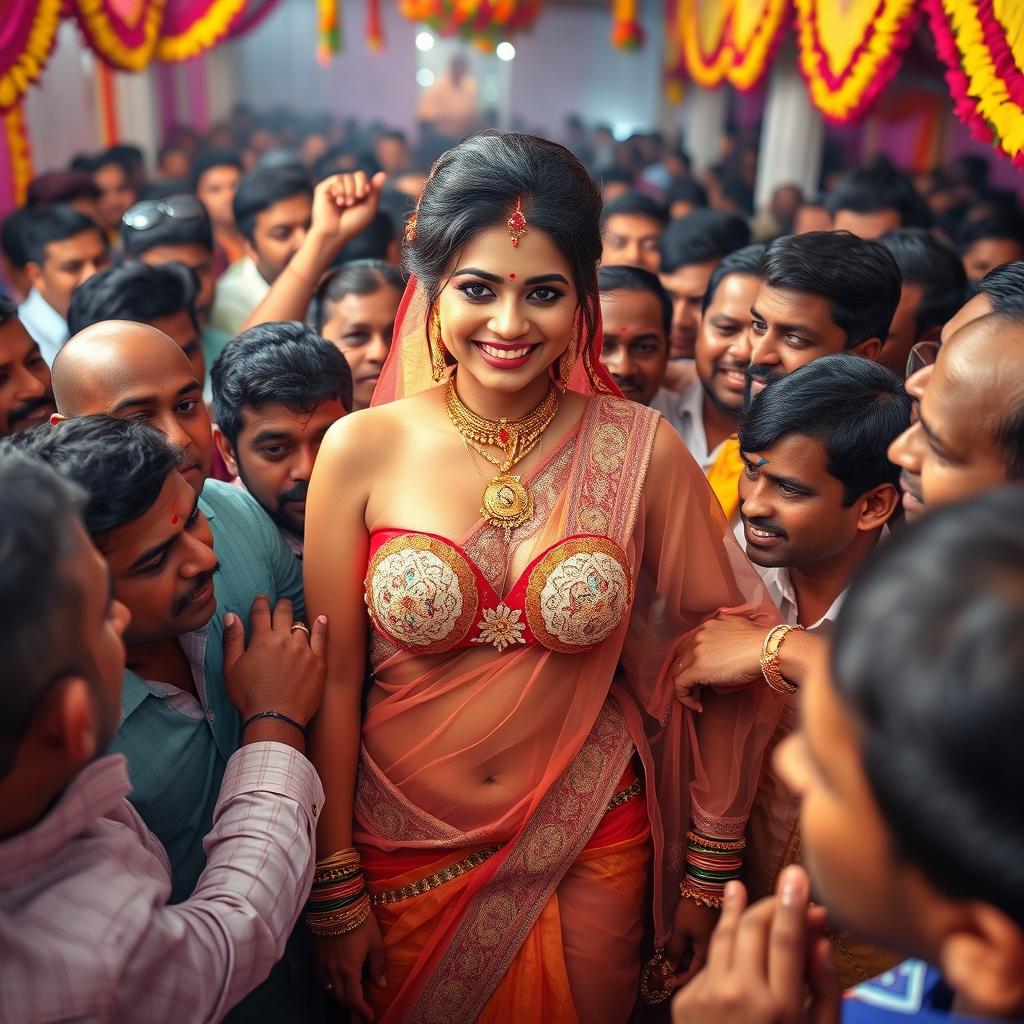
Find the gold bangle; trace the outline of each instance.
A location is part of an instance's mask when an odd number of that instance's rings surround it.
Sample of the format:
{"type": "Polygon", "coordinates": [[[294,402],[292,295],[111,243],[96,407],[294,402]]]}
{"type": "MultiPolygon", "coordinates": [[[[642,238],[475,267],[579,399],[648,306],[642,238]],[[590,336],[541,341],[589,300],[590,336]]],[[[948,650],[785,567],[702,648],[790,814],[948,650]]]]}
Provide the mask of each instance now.
{"type": "Polygon", "coordinates": [[[681,898],[688,899],[698,904],[713,909],[721,909],[724,897],[714,895],[692,887],[683,882],[679,889],[681,898]]]}
{"type": "Polygon", "coordinates": [[[779,657],[782,645],[789,633],[795,630],[802,631],[804,627],[781,624],[772,628],[765,637],[760,658],[760,665],[763,676],[768,686],[780,694],[789,695],[797,692],[799,688],[786,680],[781,671],[779,657]]]}

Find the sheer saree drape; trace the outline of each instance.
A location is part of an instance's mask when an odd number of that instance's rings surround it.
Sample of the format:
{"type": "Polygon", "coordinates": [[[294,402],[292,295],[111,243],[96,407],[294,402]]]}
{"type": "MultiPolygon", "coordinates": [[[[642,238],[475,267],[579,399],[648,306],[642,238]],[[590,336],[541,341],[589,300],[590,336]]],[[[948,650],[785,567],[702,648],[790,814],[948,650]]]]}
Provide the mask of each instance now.
{"type": "MultiPolygon", "coordinates": [[[[385,941],[401,981],[377,996],[382,1022],[500,1020],[504,979],[544,967],[543,943],[560,934],[573,967],[564,980],[533,976],[545,999],[567,1000],[587,1019],[579,978],[589,962],[597,990],[619,971],[627,1016],[634,996],[649,827],[656,936],[665,939],[675,903],[691,813],[726,835],[742,828],[778,709],[766,686],[704,696],[704,712],[696,716],[675,702],[668,667],[686,633],[721,610],[775,620],[758,577],[738,547],[705,477],[673,434],[667,446],[673,457],[657,461],[657,479],[648,473],[658,428],[658,415],[623,398],[593,397],[577,431],[528,474],[537,514],[511,538],[534,557],[567,536],[606,535],[623,547],[631,566],[636,591],[631,611],[610,637],[594,649],[566,655],[533,645],[503,651],[474,648],[429,656],[395,649],[376,635],[372,643],[373,677],[363,729],[355,834],[373,891],[401,886],[485,846],[500,845],[499,851],[458,879],[381,912],[385,941]],[[645,780],[645,822],[609,844],[596,846],[607,808],[636,754],[645,780]],[[587,896],[609,884],[636,908],[620,924],[636,941],[616,944],[607,937],[607,900],[587,896]]],[[[504,536],[481,522],[459,543],[500,593],[505,567],[504,536]]],[[[398,378],[409,354],[400,345],[374,399],[407,394],[413,377],[398,378]]]]}

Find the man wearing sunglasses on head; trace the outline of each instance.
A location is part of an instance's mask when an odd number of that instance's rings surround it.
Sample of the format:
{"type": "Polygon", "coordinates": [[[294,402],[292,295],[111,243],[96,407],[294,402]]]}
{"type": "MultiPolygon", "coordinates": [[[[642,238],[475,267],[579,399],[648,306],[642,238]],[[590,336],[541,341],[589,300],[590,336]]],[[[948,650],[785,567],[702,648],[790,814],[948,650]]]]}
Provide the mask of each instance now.
{"type": "Polygon", "coordinates": [[[201,202],[193,195],[179,194],[159,200],[147,200],[136,203],[123,216],[121,226],[122,243],[127,258],[155,266],[174,262],[184,264],[195,274],[198,284],[195,300],[195,313],[202,331],[202,340],[206,366],[210,366],[231,336],[212,327],[209,322],[215,291],[215,260],[212,222],[201,202]]]}

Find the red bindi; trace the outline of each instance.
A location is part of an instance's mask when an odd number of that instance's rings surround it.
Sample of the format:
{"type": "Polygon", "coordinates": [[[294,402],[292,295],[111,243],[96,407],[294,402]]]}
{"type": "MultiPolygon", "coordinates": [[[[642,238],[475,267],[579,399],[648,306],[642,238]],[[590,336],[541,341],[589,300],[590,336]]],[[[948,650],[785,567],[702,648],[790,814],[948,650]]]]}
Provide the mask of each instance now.
{"type": "Polygon", "coordinates": [[[514,280],[513,281],[516,279],[516,275],[515,273],[511,273],[510,276],[510,280],[514,280]]]}
{"type": "Polygon", "coordinates": [[[172,525],[176,525],[181,520],[177,513],[172,513],[172,520],[171,518],[172,525]]]}

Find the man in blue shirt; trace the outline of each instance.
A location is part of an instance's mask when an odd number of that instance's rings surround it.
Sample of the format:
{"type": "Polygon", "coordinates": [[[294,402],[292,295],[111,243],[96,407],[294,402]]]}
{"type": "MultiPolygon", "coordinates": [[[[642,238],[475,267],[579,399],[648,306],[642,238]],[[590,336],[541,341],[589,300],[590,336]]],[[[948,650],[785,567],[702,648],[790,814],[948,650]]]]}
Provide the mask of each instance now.
{"type": "Polygon", "coordinates": [[[870,1024],[998,1019],[1024,1021],[1024,823],[1019,808],[1024,779],[1021,739],[1024,726],[1024,569],[1024,488],[1009,487],[934,511],[881,547],[852,585],[838,618],[830,664],[818,658],[802,688],[802,727],[777,752],[777,769],[801,800],[802,840],[815,894],[831,919],[877,943],[916,958],[841,996],[831,960],[824,909],[809,904],[811,886],[803,867],[785,869],[776,895],[747,909],[743,884],[731,882],[705,967],[674,999],[673,1021],[705,1024],[791,1022],[870,1024]]]}

